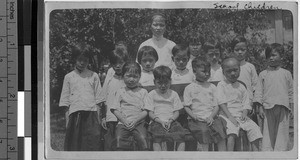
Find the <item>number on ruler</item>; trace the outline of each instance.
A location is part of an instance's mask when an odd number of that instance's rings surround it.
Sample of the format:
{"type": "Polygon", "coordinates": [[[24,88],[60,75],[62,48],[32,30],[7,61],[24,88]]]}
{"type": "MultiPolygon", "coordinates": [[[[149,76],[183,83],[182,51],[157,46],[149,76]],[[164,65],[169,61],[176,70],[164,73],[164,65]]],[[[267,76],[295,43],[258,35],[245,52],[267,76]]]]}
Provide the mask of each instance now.
{"type": "Polygon", "coordinates": [[[0,143],[2,143],[2,140],[0,140],[0,143]]]}
{"type": "MultiPolygon", "coordinates": [[[[0,59],[0,62],[3,62],[3,59],[0,59]]],[[[1,41],[0,40],[0,42],[1,42],[1,41]]]]}
{"type": "Polygon", "coordinates": [[[0,98],[0,102],[3,102],[2,98],[1,100],[0,98]]]}
{"type": "Polygon", "coordinates": [[[15,150],[15,147],[9,147],[10,150],[15,150]]]}
{"type": "Polygon", "coordinates": [[[0,17],[0,21],[4,19],[0,17]]]}
{"type": "Polygon", "coordinates": [[[3,123],[3,120],[0,119],[0,123],[3,123]]]}
{"type": "Polygon", "coordinates": [[[2,82],[4,81],[0,79],[0,82],[2,82]]]}
{"type": "Polygon", "coordinates": [[[15,94],[9,94],[10,96],[10,98],[15,98],[15,94]]]}
{"type": "Polygon", "coordinates": [[[3,42],[3,40],[4,39],[0,38],[0,42],[3,42]]]}

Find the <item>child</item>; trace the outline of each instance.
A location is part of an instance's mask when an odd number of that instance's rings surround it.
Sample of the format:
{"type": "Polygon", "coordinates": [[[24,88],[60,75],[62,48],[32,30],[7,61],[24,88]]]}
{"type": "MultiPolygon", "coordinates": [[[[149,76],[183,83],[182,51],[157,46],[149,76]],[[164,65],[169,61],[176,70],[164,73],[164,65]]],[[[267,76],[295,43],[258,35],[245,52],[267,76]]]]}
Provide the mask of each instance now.
{"type": "Polygon", "coordinates": [[[268,62],[268,68],[259,74],[260,85],[261,87],[257,90],[257,94],[259,94],[260,99],[260,103],[264,105],[260,107],[260,115],[265,118],[264,123],[262,146],[263,151],[288,151],[289,133],[289,112],[293,111],[293,81],[291,73],[287,70],[280,67],[281,63],[281,55],[283,55],[283,46],[276,43],[272,43],[265,51],[268,62]]]}
{"type": "Polygon", "coordinates": [[[100,135],[101,131],[100,122],[97,111],[99,106],[100,101],[100,95],[101,87],[100,80],[97,73],[91,71],[87,68],[89,61],[88,51],[84,50],[77,50],[72,54],[79,55],[76,60],[75,69],[71,72],[66,75],[64,79],[63,86],[61,94],[59,106],[63,106],[69,109],[69,121],[67,125],[64,147],[64,151],[99,151],[101,146],[100,139],[100,135]]]}
{"type": "Polygon", "coordinates": [[[190,59],[187,65],[187,68],[192,70],[192,60],[197,57],[200,56],[202,57],[202,53],[201,55],[202,50],[203,40],[204,42],[203,37],[196,33],[192,32],[191,35],[188,40],[189,44],[189,49],[191,54],[190,55],[190,59]]]}
{"type": "Polygon", "coordinates": [[[172,77],[172,84],[177,84],[190,83],[193,81],[194,77],[194,75],[191,69],[186,68],[187,64],[189,60],[190,56],[189,46],[187,45],[182,44],[178,44],[172,48],[172,59],[175,65],[175,68],[173,69],[171,79],[172,77]]]}
{"type": "Polygon", "coordinates": [[[117,118],[112,114],[110,110],[114,101],[116,96],[116,92],[121,88],[125,86],[124,81],[123,83],[122,71],[121,69],[126,61],[128,60],[128,56],[126,51],[117,48],[111,53],[110,60],[110,64],[111,64],[114,71],[114,75],[106,77],[101,94],[101,102],[105,102],[106,104],[106,109],[105,115],[102,119],[102,127],[107,130],[107,133],[104,135],[105,143],[104,149],[108,151],[114,150],[115,148],[114,149],[112,145],[114,138],[115,140],[115,128],[117,124],[117,118]]]}
{"type": "Polygon", "coordinates": [[[221,46],[219,42],[217,41],[210,41],[212,42],[207,42],[203,45],[203,49],[205,54],[205,56],[208,62],[210,63],[211,67],[210,76],[208,80],[208,81],[212,82],[213,81],[222,81],[224,78],[222,71],[221,64],[220,66],[219,61],[221,53],[221,46]]]}
{"type": "Polygon", "coordinates": [[[113,104],[111,110],[112,113],[117,117],[119,121],[117,125],[116,130],[117,150],[128,150],[128,142],[133,143],[128,141],[129,137],[133,136],[140,150],[149,150],[147,139],[147,132],[144,121],[147,115],[147,111],[144,109],[145,105],[144,101],[148,95],[147,90],[139,87],[138,83],[140,78],[141,72],[141,68],[139,64],[135,62],[126,62],[122,69],[122,75],[126,86],[118,90],[113,104]]]}
{"type": "Polygon", "coordinates": [[[160,143],[164,141],[174,141],[179,143],[177,150],[182,152],[185,148],[184,135],[185,137],[186,132],[180,124],[176,120],[179,115],[179,110],[183,108],[182,104],[178,95],[175,91],[169,89],[171,84],[171,76],[172,72],[170,68],[166,66],[158,66],[153,70],[154,78],[154,82],[156,89],[151,91],[146,102],[146,108],[149,112],[149,116],[152,121],[149,127],[149,132],[153,134],[153,151],[161,151],[162,148],[160,143]]]}
{"type": "Polygon", "coordinates": [[[224,113],[220,115],[226,122],[227,132],[228,137],[227,144],[227,151],[233,151],[234,147],[235,137],[239,134],[239,130],[242,129],[247,132],[247,136],[250,142],[253,151],[258,151],[259,141],[262,136],[260,129],[255,122],[252,121],[247,115],[249,110],[252,110],[250,105],[248,92],[242,83],[237,80],[239,76],[240,70],[240,63],[237,59],[233,58],[226,58],[222,63],[222,67],[223,73],[226,79],[218,83],[217,88],[218,99],[218,103],[220,107],[224,113]]]}
{"type": "Polygon", "coordinates": [[[218,151],[226,151],[226,145],[225,140],[226,136],[225,129],[220,119],[216,115],[218,114],[219,108],[216,97],[217,90],[215,85],[207,82],[210,76],[210,63],[206,61],[202,60],[203,59],[197,56],[192,62],[193,71],[196,77],[195,81],[187,86],[184,91],[184,108],[188,115],[188,125],[191,132],[197,141],[201,144],[204,151],[208,151],[209,143],[218,143],[218,151]]]}
{"type": "Polygon", "coordinates": [[[137,59],[138,63],[142,66],[142,70],[141,74],[140,83],[142,86],[152,86],[154,85],[153,81],[154,79],[153,74],[153,70],[154,66],[158,59],[158,55],[156,51],[153,47],[149,46],[143,46],[138,52],[137,59]]]}
{"type": "Polygon", "coordinates": [[[258,80],[258,76],[254,65],[248,62],[246,62],[247,53],[248,49],[247,47],[247,43],[246,39],[242,36],[238,36],[234,38],[231,43],[231,48],[233,51],[235,58],[240,61],[240,75],[238,79],[239,80],[245,83],[248,91],[249,93],[250,103],[252,107],[253,102],[257,102],[256,98],[254,98],[254,92],[257,87],[258,80]]]}
{"type": "MultiPolygon", "coordinates": [[[[114,51],[115,50],[122,50],[122,52],[126,53],[128,56],[127,43],[124,41],[118,41],[115,45],[114,51]]],[[[109,80],[110,79],[115,75],[115,72],[112,66],[111,68],[109,68],[106,74],[106,76],[109,80]]]]}
{"type": "Polygon", "coordinates": [[[156,63],[155,62],[155,67],[161,65],[163,65],[173,68],[172,57],[171,59],[172,54],[171,51],[175,44],[174,42],[170,40],[165,38],[163,35],[165,33],[166,29],[166,20],[163,14],[157,13],[152,16],[151,23],[152,38],[149,39],[144,42],[140,45],[139,49],[143,47],[144,46],[152,46],[157,51],[158,55],[158,59],[156,63]]]}

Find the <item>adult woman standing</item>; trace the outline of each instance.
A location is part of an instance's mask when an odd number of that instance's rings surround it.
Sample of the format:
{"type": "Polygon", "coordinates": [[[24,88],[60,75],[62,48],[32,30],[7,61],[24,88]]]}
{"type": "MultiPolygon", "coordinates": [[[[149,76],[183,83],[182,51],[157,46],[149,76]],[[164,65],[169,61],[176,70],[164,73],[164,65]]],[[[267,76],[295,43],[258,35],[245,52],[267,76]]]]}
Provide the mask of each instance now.
{"type": "Polygon", "coordinates": [[[176,44],[172,41],[164,37],[163,34],[165,33],[166,29],[166,20],[163,14],[157,13],[152,16],[151,27],[152,35],[153,36],[149,39],[143,42],[139,47],[139,49],[144,46],[152,46],[157,51],[158,55],[158,60],[155,65],[155,67],[160,65],[164,65],[169,67],[172,68],[174,67],[172,60],[172,52],[171,54],[172,49],[176,44]]]}

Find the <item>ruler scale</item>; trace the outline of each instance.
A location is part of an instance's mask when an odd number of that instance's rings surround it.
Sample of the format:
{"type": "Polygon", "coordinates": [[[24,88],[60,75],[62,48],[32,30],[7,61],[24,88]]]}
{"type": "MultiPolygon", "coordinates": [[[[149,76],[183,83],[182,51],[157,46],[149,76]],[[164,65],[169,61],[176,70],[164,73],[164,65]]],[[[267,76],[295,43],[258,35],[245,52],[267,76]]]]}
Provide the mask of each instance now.
{"type": "Polygon", "coordinates": [[[1,0],[0,3],[0,69],[1,67],[0,74],[0,160],[5,159],[17,159],[18,155],[17,144],[18,144],[17,131],[17,93],[18,89],[17,82],[17,72],[18,74],[17,65],[18,44],[17,29],[17,0],[1,0]]]}

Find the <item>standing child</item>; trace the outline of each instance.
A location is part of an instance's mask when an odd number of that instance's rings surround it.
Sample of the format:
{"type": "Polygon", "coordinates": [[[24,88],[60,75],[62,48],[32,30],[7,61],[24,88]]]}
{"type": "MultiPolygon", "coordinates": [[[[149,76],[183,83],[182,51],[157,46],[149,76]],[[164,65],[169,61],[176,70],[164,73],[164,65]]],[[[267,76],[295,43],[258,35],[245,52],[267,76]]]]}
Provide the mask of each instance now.
{"type": "Polygon", "coordinates": [[[190,59],[187,65],[187,68],[192,70],[192,60],[199,56],[202,57],[203,57],[202,52],[201,54],[202,50],[202,46],[204,42],[203,37],[198,34],[194,32],[192,32],[188,39],[190,54],[190,59]]]}
{"type": "Polygon", "coordinates": [[[158,66],[153,70],[154,78],[154,82],[156,89],[151,91],[148,98],[146,102],[147,103],[146,108],[149,112],[149,116],[152,121],[149,127],[149,131],[153,134],[154,141],[153,146],[154,151],[162,151],[161,142],[166,141],[178,142],[179,144],[177,148],[178,151],[184,151],[185,147],[184,137],[186,132],[179,122],[176,121],[179,115],[179,110],[183,108],[182,104],[178,95],[175,91],[169,89],[171,84],[171,76],[172,72],[170,68],[166,66],[158,66]]]}
{"type": "Polygon", "coordinates": [[[208,80],[208,81],[212,82],[213,81],[222,81],[224,78],[222,71],[222,68],[220,64],[219,63],[220,58],[221,54],[221,46],[219,42],[217,41],[209,41],[211,42],[206,42],[203,46],[204,53],[208,62],[210,63],[211,67],[210,76],[208,80]]]}
{"type": "Polygon", "coordinates": [[[242,36],[238,36],[234,38],[231,43],[231,48],[233,51],[235,58],[240,61],[240,75],[238,79],[239,80],[245,83],[249,94],[250,101],[251,107],[253,103],[253,102],[257,102],[256,98],[254,98],[254,92],[257,87],[258,80],[258,76],[254,65],[250,63],[245,60],[248,54],[248,50],[247,43],[246,39],[242,36]]]}
{"type": "Polygon", "coordinates": [[[171,59],[172,55],[171,51],[175,44],[174,42],[164,37],[164,34],[166,30],[166,20],[163,14],[159,13],[157,13],[153,15],[151,21],[151,26],[150,26],[152,33],[152,38],[149,39],[144,42],[140,45],[139,49],[143,47],[144,46],[152,46],[157,51],[158,55],[158,59],[156,63],[155,62],[155,66],[163,65],[173,68],[172,57],[171,59]]]}
{"type": "Polygon", "coordinates": [[[172,48],[172,59],[175,65],[175,68],[173,69],[171,79],[172,77],[172,84],[177,84],[190,83],[192,82],[194,78],[194,73],[193,75],[192,69],[190,69],[186,67],[188,62],[190,58],[190,54],[189,47],[190,46],[182,44],[178,44],[172,48]]]}
{"type": "Polygon", "coordinates": [[[260,102],[264,105],[260,107],[260,115],[265,118],[264,123],[262,146],[263,151],[288,151],[289,133],[289,112],[293,111],[293,81],[291,73],[287,70],[280,67],[281,63],[281,56],[284,50],[282,45],[276,43],[272,43],[265,51],[268,62],[268,68],[260,73],[259,76],[260,84],[261,88],[259,88],[257,93],[260,98],[260,102]]]}
{"type": "Polygon", "coordinates": [[[247,132],[247,136],[249,140],[252,147],[253,151],[258,151],[259,141],[262,137],[260,129],[255,122],[252,121],[247,115],[251,109],[248,92],[242,83],[239,82],[238,79],[240,72],[240,63],[237,59],[233,58],[226,58],[222,63],[222,67],[223,73],[226,79],[220,82],[219,82],[217,86],[218,98],[218,103],[220,107],[224,113],[220,115],[226,122],[227,132],[228,137],[227,144],[227,151],[233,151],[235,142],[235,138],[238,136],[240,128],[247,132]]]}
{"type": "Polygon", "coordinates": [[[130,136],[134,136],[133,137],[136,142],[140,150],[149,150],[147,139],[147,130],[145,127],[145,119],[147,115],[147,111],[145,109],[145,100],[148,95],[148,91],[138,86],[141,73],[141,68],[139,64],[135,62],[126,62],[122,69],[122,75],[126,86],[118,90],[115,99],[111,109],[112,113],[118,118],[119,122],[117,125],[116,130],[117,150],[128,150],[128,146],[133,142],[128,141],[130,136]]]}
{"type": "Polygon", "coordinates": [[[66,75],[64,79],[63,86],[61,94],[59,106],[67,107],[69,111],[69,121],[67,125],[64,147],[64,151],[99,151],[101,146],[100,141],[100,135],[101,129],[100,122],[97,111],[99,106],[98,105],[100,102],[100,95],[101,87],[100,80],[97,73],[90,71],[87,67],[89,63],[88,52],[86,51],[77,50],[72,54],[79,55],[76,60],[75,69],[71,72],[66,75]]]}
{"type": "Polygon", "coordinates": [[[210,76],[210,63],[201,59],[199,56],[192,61],[192,65],[194,73],[196,77],[195,81],[187,86],[184,91],[184,100],[185,110],[189,116],[188,119],[188,125],[191,132],[197,141],[201,144],[204,151],[208,151],[209,143],[218,143],[218,151],[226,151],[226,145],[225,140],[226,136],[225,129],[221,121],[217,116],[219,109],[217,102],[217,89],[215,85],[207,82],[210,76]]]}
{"type": "Polygon", "coordinates": [[[115,138],[115,130],[117,123],[117,118],[112,114],[110,110],[112,107],[114,100],[115,102],[116,93],[119,89],[125,86],[122,75],[122,68],[124,64],[128,59],[127,51],[117,48],[111,53],[110,58],[110,64],[111,64],[114,71],[114,75],[106,77],[101,94],[101,98],[102,98],[101,102],[105,102],[106,103],[105,108],[106,106],[104,117],[102,117],[102,127],[107,130],[106,134],[104,136],[105,142],[104,149],[108,151],[115,150],[114,146],[113,145],[113,141],[115,138]]]}
{"type": "Polygon", "coordinates": [[[153,73],[153,69],[158,59],[158,55],[156,51],[153,47],[149,46],[144,46],[140,48],[137,55],[137,59],[138,63],[142,66],[142,70],[141,74],[140,83],[142,86],[152,86],[154,85],[153,80],[154,80],[153,73]]]}

